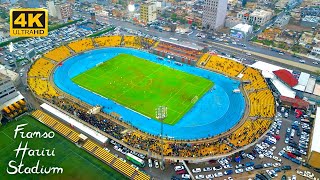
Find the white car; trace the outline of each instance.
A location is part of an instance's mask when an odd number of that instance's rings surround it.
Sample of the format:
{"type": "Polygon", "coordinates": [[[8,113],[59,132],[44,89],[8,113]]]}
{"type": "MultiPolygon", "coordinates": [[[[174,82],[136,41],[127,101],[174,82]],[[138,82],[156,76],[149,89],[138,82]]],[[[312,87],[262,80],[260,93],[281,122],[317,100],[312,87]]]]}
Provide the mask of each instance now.
{"type": "Polygon", "coordinates": [[[155,167],[158,168],[159,168],[159,162],[156,160],[154,160],[155,167]]]}
{"type": "Polygon", "coordinates": [[[214,172],[215,171],[218,171],[222,169],[222,167],[220,166],[217,166],[213,167],[214,172]]]}
{"type": "Polygon", "coordinates": [[[246,167],[245,170],[248,172],[253,170],[254,169],[253,166],[248,166],[250,167],[246,167]]]}
{"type": "Polygon", "coordinates": [[[319,63],[314,61],[313,64],[318,65],[319,63]]]}
{"type": "Polygon", "coordinates": [[[219,177],[223,176],[223,173],[222,172],[218,172],[214,174],[215,177],[219,177]]]}
{"type": "Polygon", "coordinates": [[[184,166],[175,166],[174,169],[176,171],[180,171],[184,169],[184,166]]]}
{"type": "Polygon", "coordinates": [[[204,173],[205,172],[210,171],[212,171],[212,168],[210,167],[207,167],[203,168],[204,173]]]}
{"type": "Polygon", "coordinates": [[[247,153],[247,157],[252,160],[256,159],[252,156],[253,155],[248,154],[247,153]]]}
{"type": "Polygon", "coordinates": [[[196,168],[191,170],[193,171],[191,172],[196,173],[200,173],[201,172],[201,168],[196,168]]]}
{"type": "Polygon", "coordinates": [[[202,179],[206,178],[205,177],[204,175],[196,175],[195,177],[197,180],[202,179]]]}
{"type": "Polygon", "coordinates": [[[185,179],[191,179],[191,176],[188,174],[182,174],[182,178],[185,179]]]}
{"type": "Polygon", "coordinates": [[[280,167],[282,165],[279,163],[275,163],[274,162],[273,167],[280,167]]]}
{"type": "Polygon", "coordinates": [[[236,169],[235,172],[237,174],[243,173],[243,169],[241,167],[240,169],[236,169]]]}
{"type": "Polygon", "coordinates": [[[305,63],[307,61],[300,59],[302,60],[299,60],[300,63],[305,63]]]}
{"type": "Polygon", "coordinates": [[[226,169],[231,169],[232,167],[232,165],[228,164],[223,166],[225,170],[226,169]]]}
{"type": "Polygon", "coordinates": [[[292,175],[292,180],[296,180],[296,175],[292,175]]]}
{"type": "Polygon", "coordinates": [[[238,164],[238,166],[237,164],[235,168],[238,168],[236,169],[243,167],[245,165],[243,164],[238,164]]]}
{"type": "Polygon", "coordinates": [[[148,162],[149,168],[152,168],[152,160],[150,159],[148,159],[148,162]]]}
{"type": "Polygon", "coordinates": [[[207,176],[206,174],[206,179],[213,179],[214,178],[214,174],[208,174],[207,176]]]}

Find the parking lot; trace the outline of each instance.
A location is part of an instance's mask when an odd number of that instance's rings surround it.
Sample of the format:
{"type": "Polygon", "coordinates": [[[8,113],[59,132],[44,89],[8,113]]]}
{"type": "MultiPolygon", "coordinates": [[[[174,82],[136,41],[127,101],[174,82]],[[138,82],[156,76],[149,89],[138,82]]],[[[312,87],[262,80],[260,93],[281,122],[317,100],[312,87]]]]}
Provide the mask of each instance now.
{"type": "MultiPolygon", "coordinates": [[[[306,162],[307,157],[307,153],[309,146],[309,133],[311,128],[307,123],[301,122],[303,115],[296,117],[297,113],[292,109],[285,108],[281,113],[281,106],[274,123],[273,123],[269,133],[259,142],[254,146],[246,150],[229,157],[223,158],[216,161],[211,161],[206,163],[194,164],[187,164],[196,180],[197,179],[247,179],[254,178],[258,174],[263,174],[268,179],[280,179],[284,174],[289,179],[300,179],[302,178],[301,174],[305,176],[304,178],[311,179],[315,177],[319,178],[319,173],[314,171],[306,162]],[[288,116],[284,117],[286,112],[288,116]]],[[[176,175],[171,179],[180,179],[187,176],[185,175],[176,175]]],[[[176,174],[180,174],[179,170],[176,174]]],[[[264,177],[260,177],[262,180],[264,177]]]]}

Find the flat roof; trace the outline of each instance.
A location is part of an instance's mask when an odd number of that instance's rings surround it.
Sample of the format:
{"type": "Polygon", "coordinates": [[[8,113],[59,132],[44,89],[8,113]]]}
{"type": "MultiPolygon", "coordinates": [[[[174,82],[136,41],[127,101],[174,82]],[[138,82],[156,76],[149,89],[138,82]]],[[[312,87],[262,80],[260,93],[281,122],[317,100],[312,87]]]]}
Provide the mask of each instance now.
{"type": "Polygon", "coordinates": [[[316,83],[316,79],[314,78],[309,78],[309,80],[306,87],[305,92],[310,93],[312,94],[316,83]]]}
{"type": "Polygon", "coordinates": [[[295,98],[296,94],[296,92],[294,91],[286,85],[276,78],[272,79],[271,80],[271,81],[279,92],[280,92],[281,95],[287,97],[291,98],[295,98]]]}
{"type": "Polygon", "coordinates": [[[18,96],[15,97],[0,105],[0,110],[1,110],[6,107],[22,99],[24,99],[23,95],[18,91],[17,90],[18,96]]]}
{"type": "Polygon", "coordinates": [[[0,74],[2,74],[9,77],[12,81],[16,81],[19,77],[18,73],[15,72],[6,68],[6,67],[0,64],[0,74]]]}
{"type": "Polygon", "coordinates": [[[319,145],[320,141],[320,107],[317,107],[316,115],[314,125],[312,137],[311,147],[310,151],[312,152],[313,151],[320,153],[320,143],[319,145]]]}
{"type": "MultiPolygon", "coordinates": [[[[253,64],[249,66],[257,69],[258,69],[262,71],[262,75],[266,78],[273,78],[274,76],[275,75],[271,72],[276,71],[282,69],[284,69],[284,68],[279,66],[268,63],[262,61],[258,61],[253,64]]],[[[288,69],[286,69],[288,71],[292,73],[292,70],[288,69]]]]}
{"type": "Polygon", "coordinates": [[[249,32],[252,28],[252,26],[248,24],[245,24],[242,23],[238,24],[231,28],[231,29],[236,30],[242,31],[245,32],[249,32]]]}
{"type": "Polygon", "coordinates": [[[298,80],[298,85],[294,86],[293,88],[300,91],[305,91],[307,85],[310,77],[310,74],[303,72],[301,72],[301,73],[298,80]]]}
{"type": "Polygon", "coordinates": [[[53,114],[58,117],[62,120],[69,124],[70,124],[77,128],[81,131],[89,135],[93,138],[101,143],[106,143],[108,139],[108,138],[95,130],[76,120],[59,110],[45,103],[44,103],[39,106],[41,107],[52,114],[53,114]]]}
{"type": "Polygon", "coordinates": [[[315,87],[313,93],[315,95],[320,96],[320,84],[315,84],[315,87]]]}

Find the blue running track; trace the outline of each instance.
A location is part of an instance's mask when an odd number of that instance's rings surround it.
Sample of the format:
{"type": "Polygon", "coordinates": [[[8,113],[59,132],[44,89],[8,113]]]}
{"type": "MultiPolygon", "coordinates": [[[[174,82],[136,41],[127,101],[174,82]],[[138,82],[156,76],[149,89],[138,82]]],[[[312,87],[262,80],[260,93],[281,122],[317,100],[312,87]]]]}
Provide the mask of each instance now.
{"type": "Polygon", "coordinates": [[[229,130],[239,122],[245,110],[245,100],[242,93],[233,93],[233,90],[239,88],[240,82],[229,78],[223,75],[199,68],[187,65],[179,66],[167,60],[158,60],[157,56],[140,50],[125,48],[104,48],[102,49],[97,49],[85,52],[72,57],[63,62],[62,66],[57,67],[54,73],[54,83],[63,91],[93,106],[98,105],[103,106],[103,111],[107,113],[115,112],[121,115],[122,119],[126,122],[151,135],[160,135],[161,124],[159,121],[151,119],[120,105],[113,101],[98,95],[80,87],[70,80],[79,74],[84,72],[100,63],[108,60],[122,53],[130,54],[142,58],[189,73],[209,79],[215,83],[214,87],[205,94],[194,106],[179,122],[174,125],[170,125],[164,124],[164,137],[173,138],[179,140],[192,140],[210,137],[220,134],[229,130]]]}

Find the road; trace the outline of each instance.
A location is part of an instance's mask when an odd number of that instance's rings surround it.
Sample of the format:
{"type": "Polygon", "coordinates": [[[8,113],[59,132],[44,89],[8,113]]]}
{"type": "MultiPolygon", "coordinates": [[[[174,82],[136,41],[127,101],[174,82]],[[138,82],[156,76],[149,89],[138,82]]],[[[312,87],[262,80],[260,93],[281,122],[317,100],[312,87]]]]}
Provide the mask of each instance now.
{"type": "Polygon", "coordinates": [[[243,57],[250,58],[267,62],[270,62],[270,59],[256,55],[257,56],[250,57],[243,55],[243,52],[238,50],[233,49],[232,47],[237,48],[242,48],[245,52],[245,50],[255,52],[260,54],[282,59],[277,61],[272,61],[273,65],[274,64],[280,65],[284,67],[296,70],[301,70],[305,71],[310,72],[310,69],[316,69],[320,68],[320,64],[316,65],[313,64],[314,60],[307,58],[302,58],[307,62],[303,63],[298,62],[300,59],[292,56],[288,54],[281,55],[276,52],[269,50],[269,49],[248,43],[243,43],[246,44],[246,48],[240,47],[239,45],[235,45],[230,43],[225,45],[225,42],[221,42],[213,41],[207,38],[203,39],[199,39],[199,38],[195,36],[199,31],[194,30],[194,33],[189,36],[185,34],[179,34],[171,32],[166,32],[164,31],[160,32],[154,28],[150,28],[146,29],[142,27],[133,24],[129,22],[121,21],[113,18],[109,18],[109,23],[113,24],[113,25],[121,27],[125,27],[136,31],[140,30],[141,32],[162,38],[167,39],[171,37],[176,38],[182,41],[186,41],[194,43],[200,45],[205,46],[212,45],[213,42],[215,46],[212,48],[228,53],[232,54],[236,53],[238,57],[243,57]],[[296,63],[302,64],[303,68],[297,65],[296,63]],[[294,66],[290,61],[294,62],[294,66]]]}

